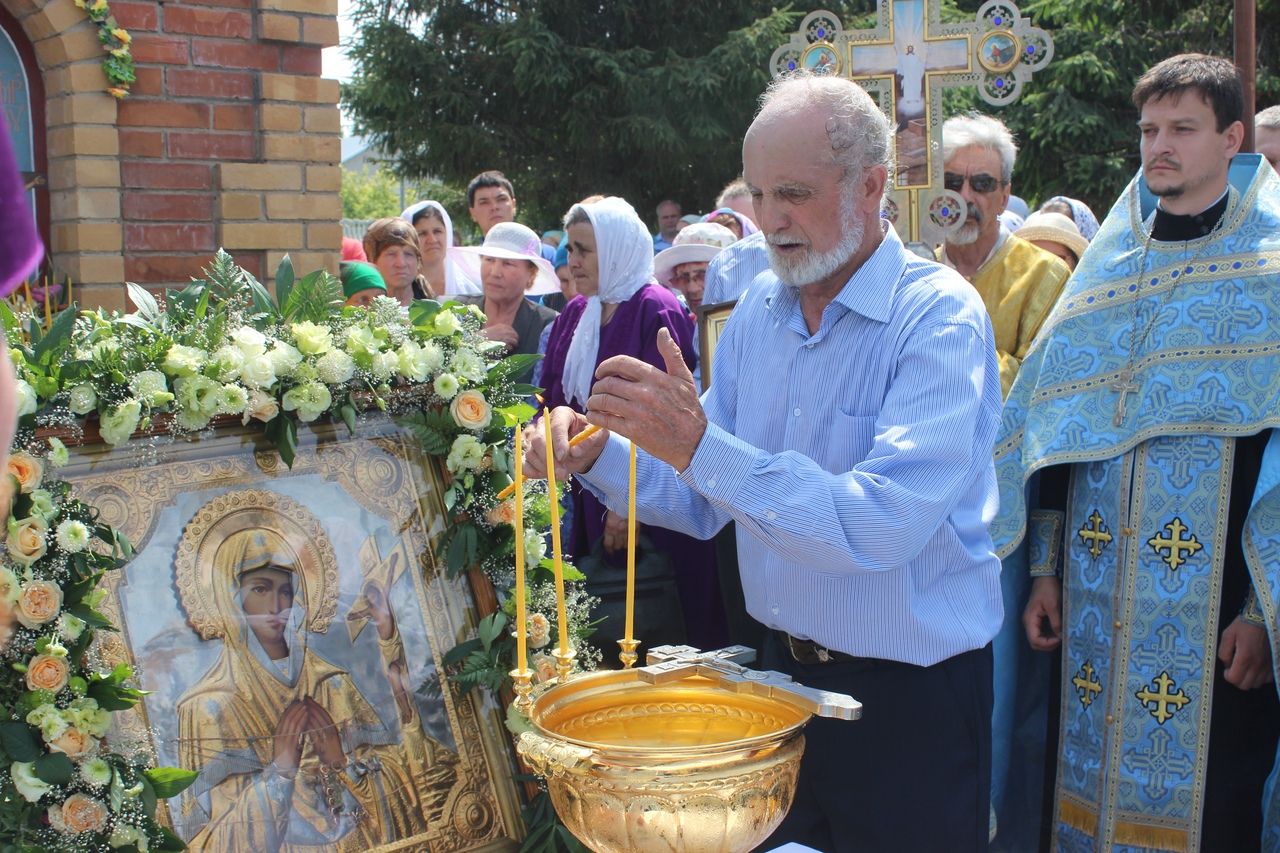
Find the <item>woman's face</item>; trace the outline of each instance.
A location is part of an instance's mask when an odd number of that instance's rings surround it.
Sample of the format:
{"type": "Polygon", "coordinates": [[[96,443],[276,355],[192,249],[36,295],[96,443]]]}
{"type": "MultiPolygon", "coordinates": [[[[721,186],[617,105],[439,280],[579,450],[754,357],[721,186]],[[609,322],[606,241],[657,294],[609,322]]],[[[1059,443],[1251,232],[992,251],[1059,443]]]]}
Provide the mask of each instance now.
{"type": "Polygon", "coordinates": [[[418,271],[418,255],[411,247],[400,244],[394,244],[384,249],[375,261],[375,265],[387,286],[389,291],[402,291],[409,288],[418,271]]]}
{"type": "Polygon", "coordinates": [[[481,255],[481,274],[484,292],[486,299],[506,303],[510,303],[522,297],[533,281],[537,267],[529,261],[490,257],[481,255]]]}
{"type": "Polygon", "coordinates": [[[569,240],[568,251],[569,259],[568,268],[577,293],[588,297],[595,296],[599,290],[599,276],[598,257],[593,227],[588,221],[569,226],[568,231],[569,240]]]}
{"type": "Polygon", "coordinates": [[[419,217],[414,224],[419,240],[419,245],[423,262],[427,264],[433,264],[439,260],[447,249],[446,230],[443,222],[439,216],[432,214],[428,214],[419,217]]]}
{"type": "Polygon", "coordinates": [[[240,576],[240,600],[249,625],[263,646],[268,650],[284,642],[284,635],[294,597],[293,573],[282,569],[267,567],[247,572],[240,576]]]}
{"type": "Polygon", "coordinates": [[[566,300],[571,300],[576,294],[574,282],[569,270],[569,265],[566,263],[556,269],[556,275],[559,280],[561,292],[566,300]]]}
{"type": "Polygon", "coordinates": [[[385,291],[371,287],[358,291],[344,301],[346,306],[368,307],[378,295],[385,295],[385,291]]]}

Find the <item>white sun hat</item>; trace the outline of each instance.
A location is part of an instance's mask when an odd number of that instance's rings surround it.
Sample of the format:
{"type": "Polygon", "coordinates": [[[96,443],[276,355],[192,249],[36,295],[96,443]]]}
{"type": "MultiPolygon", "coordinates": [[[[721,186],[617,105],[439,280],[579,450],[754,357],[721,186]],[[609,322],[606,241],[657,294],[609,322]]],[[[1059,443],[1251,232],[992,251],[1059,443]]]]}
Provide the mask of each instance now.
{"type": "Polygon", "coordinates": [[[684,227],[678,232],[671,247],[659,252],[654,259],[655,278],[661,283],[670,286],[670,281],[675,267],[681,264],[693,262],[708,262],[720,252],[738,239],[731,230],[724,226],[713,222],[702,222],[684,227]]]}
{"type": "Polygon", "coordinates": [[[482,245],[473,247],[450,247],[448,256],[455,261],[466,275],[478,282],[483,282],[481,271],[481,256],[528,261],[537,267],[537,275],[526,295],[537,295],[561,292],[560,283],[550,262],[541,256],[541,240],[535,232],[526,226],[513,222],[505,222],[493,226],[489,231],[482,245]]]}

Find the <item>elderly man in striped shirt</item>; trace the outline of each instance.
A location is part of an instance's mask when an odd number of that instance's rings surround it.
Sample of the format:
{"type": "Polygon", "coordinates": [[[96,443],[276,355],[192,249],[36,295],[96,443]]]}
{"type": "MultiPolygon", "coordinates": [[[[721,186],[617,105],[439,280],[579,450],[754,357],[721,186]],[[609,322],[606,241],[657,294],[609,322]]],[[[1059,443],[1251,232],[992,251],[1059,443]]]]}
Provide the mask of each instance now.
{"type": "MultiPolygon", "coordinates": [[[[626,507],[628,439],[639,446],[639,520],[706,537],[735,520],[747,610],[769,629],[761,662],[809,686],[852,694],[865,704],[858,722],[815,719],[810,723],[795,806],[766,848],[791,840],[825,851],[985,851],[988,837],[993,638],[1002,620],[999,565],[986,527],[997,506],[992,450],[1002,404],[991,325],[979,296],[956,272],[911,254],[878,217],[891,161],[889,123],[863,91],[849,80],[801,75],[773,83],[744,141],[744,172],[768,246],[771,270],[758,276],[732,315],[715,353],[715,382],[701,401],[670,337],[658,336],[667,357],[666,372],[624,357],[601,364],[585,418],[565,408],[551,412],[557,471],[575,475],[612,507],[626,507]],[[606,428],[572,449],[567,439],[590,422],[606,428]]],[[[545,446],[532,429],[525,470],[545,477],[545,446]]]]}

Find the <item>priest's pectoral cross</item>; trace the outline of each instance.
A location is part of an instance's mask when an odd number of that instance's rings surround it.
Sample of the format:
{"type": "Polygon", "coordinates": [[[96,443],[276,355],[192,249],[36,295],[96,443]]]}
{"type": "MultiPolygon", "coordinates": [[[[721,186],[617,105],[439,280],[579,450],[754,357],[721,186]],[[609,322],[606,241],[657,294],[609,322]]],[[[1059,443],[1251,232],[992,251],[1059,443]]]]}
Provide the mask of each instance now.
{"type": "Polygon", "coordinates": [[[1119,427],[1123,425],[1126,415],[1127,398],[1129,394],[1136,393],[1141,386],[1135,381],[1134,372],[1131,368],[1126,368],[1120,372],[1116,379],[1109,383],[1109,387],[1119,395],[1113,420],[1113,425],[1119,427]]]}

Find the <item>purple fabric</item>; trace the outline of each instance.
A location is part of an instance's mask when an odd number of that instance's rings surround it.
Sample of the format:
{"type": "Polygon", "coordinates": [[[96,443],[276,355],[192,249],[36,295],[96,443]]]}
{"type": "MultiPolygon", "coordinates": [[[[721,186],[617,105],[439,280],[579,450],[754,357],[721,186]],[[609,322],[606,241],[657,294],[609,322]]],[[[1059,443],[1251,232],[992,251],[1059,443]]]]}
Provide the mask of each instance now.
{"type": "Polygon", "coordinates": [[[739,223],[742,229],[742,238],[745,238],[759,231],[759,228],[752,219],[728,207],[721,207],[705,215],[702,220],[704,222],[711,222],[717,215],[726,214],[733,216],[739,223]]]}
{"type": "MultiPolygon", "coordinates": [[[[728,641],[728,630],[718,579],[713,542],[700,540],[662,528],[645,527],[643,531],[657,550],[667,555],[672,562],[684,612],[688,643],[704,650],[723,647],[728,641]]],[[[597,365],[615,355],[630,355],[665,370],[664,362],[657,345],[657,330],[665,326],[679,345],[691,370],[696,366],[692,323],[673,293],[651,282],[625,302],[619,304],[610,322],[601,329],[597,365]]],[[[580,295],[569,302],[551,326],[542,376],[545,404],[549,407],[568,405],[561,381],[566,357],[573,333],[587,302],[580,295]]],[[[576,560],[587,555],[603,534],[605,507],[597,498],[574,481],[571,486],[574,522],[565,547],[576,560]]],[[[624,550],[606,557],[620,562],[626,559],[624,550]]],[[[661,642],[664,638],[641,638],[661,642]]]]}
{"type": "Polygon", "coordinates": [[[43,247],[36,231],[34,218],[27,200],[27,194],[12,151],[9,129],[0,116],[0,296],[7,296],[30,274],[35,270],[43,254],[43,247]]]}

